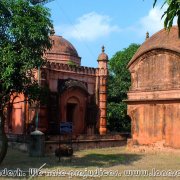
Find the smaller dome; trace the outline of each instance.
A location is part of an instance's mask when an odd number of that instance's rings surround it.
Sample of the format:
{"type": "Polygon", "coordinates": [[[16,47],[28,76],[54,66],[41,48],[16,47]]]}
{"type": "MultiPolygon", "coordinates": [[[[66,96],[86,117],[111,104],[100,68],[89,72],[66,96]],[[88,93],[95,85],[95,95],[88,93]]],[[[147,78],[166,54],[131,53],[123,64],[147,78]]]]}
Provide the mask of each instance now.
{"type": "Polygon", "coordinates": [[[105,49],[103,45],[102,49],[102,53],[98,56],[98,61],[108,61],[108,56],[105,52],[104,54],[105,49]]]}

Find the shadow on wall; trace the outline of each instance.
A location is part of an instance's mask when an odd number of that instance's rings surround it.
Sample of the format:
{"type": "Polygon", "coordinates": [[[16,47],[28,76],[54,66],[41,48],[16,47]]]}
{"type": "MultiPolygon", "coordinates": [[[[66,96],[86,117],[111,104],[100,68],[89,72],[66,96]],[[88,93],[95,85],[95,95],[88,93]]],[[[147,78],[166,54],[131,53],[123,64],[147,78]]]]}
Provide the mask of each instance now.
{"type": "Polygon", "coordinates": [[[24,115],[24,103],[22,99],[22,97],[17,96],[15,97],[14,98],[12,102],[13,103],[11,107],[9,107],[9,111],[8,124],[8,131],[9,133],[18,134],[23,134],[24,130],[24,118],[23,113],[24,115]]]}

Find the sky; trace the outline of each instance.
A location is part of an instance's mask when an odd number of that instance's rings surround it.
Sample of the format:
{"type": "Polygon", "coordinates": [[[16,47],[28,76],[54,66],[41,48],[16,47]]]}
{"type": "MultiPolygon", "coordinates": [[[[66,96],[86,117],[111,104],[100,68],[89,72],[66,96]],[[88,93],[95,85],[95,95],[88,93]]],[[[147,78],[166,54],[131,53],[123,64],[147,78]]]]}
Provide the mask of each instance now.
{"type": "Polygon", "coordinates": [[[162,1],[160,0],[155,8],[153,8],[153,0],[54,0],[44,5],[49,8],[51,13],[51,18],[53,22],[56,35],[62,36],[66,39],[73,44],[81,58],[81,65],[91,67],[97,67],[97,60],[98,56],[101,52],[101,48],[104,44],[106,54],[108,54],[110,60],[116,52],[128,47],[132,43],[142,44],[144,42],[146,35],[147,30],[151,36],[156,32],[163,28],[163,20],[161,20],[161,17],[165,9],[166,8],[161,9],[162,1]]]}

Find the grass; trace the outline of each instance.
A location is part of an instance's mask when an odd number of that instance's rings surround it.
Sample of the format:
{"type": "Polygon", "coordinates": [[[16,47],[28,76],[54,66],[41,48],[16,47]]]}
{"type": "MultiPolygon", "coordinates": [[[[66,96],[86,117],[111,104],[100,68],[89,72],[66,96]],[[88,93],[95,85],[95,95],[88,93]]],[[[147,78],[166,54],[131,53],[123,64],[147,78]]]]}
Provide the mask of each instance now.
{"type": "MultiPolygon", "coordinates": [[[[45,162],[46,164],[44,168],[52,172],[52,171],[56,169],[63,170],[67,171],[72,170],[76,171],[79,170],[85,171],[85,167],[88,170],[94,170],[94,171],[98,168],[102,170],[113,171],[117,171],[122,172],[125,170],[138,169],[145,170],[145,169],[150,171],[154,168],[158,170],[176,170],[180,169],[180,153],[166,153],[162,152],[154,153],[136,153],[128,151],[125,147],[121,147],[117,148],[108,148],[100,149],[86,150],[75,152],[72,159],[68,158],[62,158],[59,163],[58,158],[53,155],[39,158],[29,157],[27,153],[20,152],[13,149],[9,149],[8,153],[5,159],[0,166],[0,170],[5,168],[10,169],[14,169],[19,168],[24,171],[28,171],[30,167],[31,168],[37,168],[41,167],[45,162]]],[[[57,177],[37,177],[33,179],[67,179],[67,177],[63,178],[57,177]]],[[[100,177],[97,179],[117,179],[117,177],[100,177]]],[[[133,179],[152,179],[151,177],[133,177],[133,179]]],[[[119,179],[132,179],[132,177],[122,177],[119,179]]],[[[159,177],[154,179],[171,179],[169,178],[165,178],[159,177]]],[[[76,177],[72,179],[84,179],[81,177],[76,177]]],[[[10,179],[9,177],[5,179],[10,179]]]]}

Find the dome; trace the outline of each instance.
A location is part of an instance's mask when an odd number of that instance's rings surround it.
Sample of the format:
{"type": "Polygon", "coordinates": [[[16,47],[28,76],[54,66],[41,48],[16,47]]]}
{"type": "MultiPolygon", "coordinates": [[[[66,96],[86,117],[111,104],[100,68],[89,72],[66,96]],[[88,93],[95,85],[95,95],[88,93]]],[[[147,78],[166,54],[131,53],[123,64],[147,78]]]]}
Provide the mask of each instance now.
{"type": "Polygon", "coordinates": [[[145,53],[152,50],[158,49],[162,49],[169,50],[180,53],[180,40],[178,32],[178,28],[177,26],[173,26],[170,30],[170,31],[163,29],[160,31],[156,33],[151,37],[146,40],[141,46],[135,54],[131,60],[128,65],[128,67],[138,58],[145,53]]]}
{"type": "Polygon", "coordinates": [[[72,63],[78,65],[80,65],[81,59],[78,55],[77,51],[76,50],[72,44],[61,36],[53,35],[51,35],[50,38],[52,42],[52,48],[48,51],[47,51],[45,55],[46,55],[47,60],[51,62],[57,62],[67,64],[72,63]]]}
{"type": "Polygon", "coordinates": [[[104,54],[105,49],[104,51],[104,45],[102,48],[102,52],[98,57],[98,61],[108,61],[108,56],[105,52],[104,54]]]}

